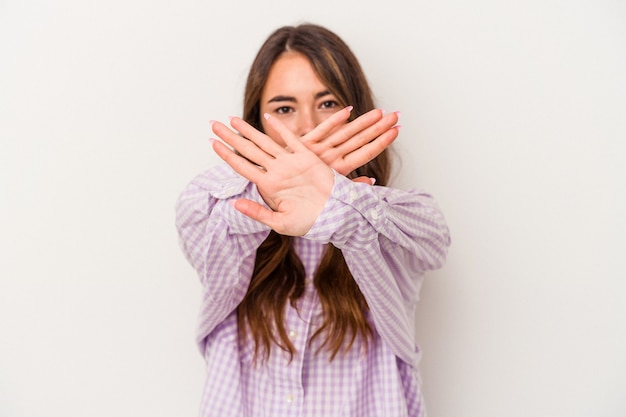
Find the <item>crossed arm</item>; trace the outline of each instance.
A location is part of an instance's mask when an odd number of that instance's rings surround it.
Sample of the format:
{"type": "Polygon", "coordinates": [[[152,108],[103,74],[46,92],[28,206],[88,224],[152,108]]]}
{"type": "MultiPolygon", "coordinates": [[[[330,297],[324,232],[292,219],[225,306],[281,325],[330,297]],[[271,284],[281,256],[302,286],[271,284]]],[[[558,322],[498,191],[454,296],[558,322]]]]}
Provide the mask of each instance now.
{"type": "MultiPolygon", "coordinates": [[[[280,146],[271,138],[237,117],[231,119],[231,126],[235,131],[218,121],[212,124],[213,132],[224,142],[212,140],[213,150],[237,172],[255,184],[260,194],[270,209],[253,201],[241,199],[234,202],[235,208],[255,220],[265,224],[281,234],[299,236],[306,234],[322,211],[330,195],[334,181],[332,169],[344,176],[376,157],[394,141],[398,134],[398,113],[383,114],[382,110],[373,110],[348,123],[351,107],[347,107],[334,114],[303,137],[296,136],[277,119],[267,114],[263,117],[278,133],[287,147],[280,146]]],[[[354,180],[371,183],[369,178],[359,178],[354,180]]]]}

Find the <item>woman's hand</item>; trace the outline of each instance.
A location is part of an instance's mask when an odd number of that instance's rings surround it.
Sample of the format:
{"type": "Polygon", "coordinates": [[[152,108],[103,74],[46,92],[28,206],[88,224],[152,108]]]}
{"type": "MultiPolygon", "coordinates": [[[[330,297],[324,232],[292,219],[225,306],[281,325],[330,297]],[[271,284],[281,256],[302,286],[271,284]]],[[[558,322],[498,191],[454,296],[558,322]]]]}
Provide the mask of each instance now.
{"type": "Polygon", "coordinates": [[[219,122],[212,123],[213,132],[227,144],[234,148],[235,152],[219,141],[212,141],[213,148],[219,156],[237,172],[255,184],[260,194],[271,210],[251,200],[241,199],[234,202],[234,207],[242,213],[284,235],[301,236],[308,232],[324,207],[330,195],[334,182],[334,175],[330,167],[302,143],[300,139],[290,131],[277,119],[266,115],[267,121],[279,134],[288,148],[283,148],[271,138],[255,129],[241,119],[235,117],[231,119],[231,126],[239,132],[241,136],[219,122]]]}
{"type": "Polygon", "coordinates": [[[386,115],[380,109],[374,109],[348,123],[344,122],[349,118],[351,107],[347,107],[337,112],[301,138],[302,142],[329,166],[344,176],[375,158],[397,138],[399,129],[397,125],[399,113],[395,112],[386,115]]]}

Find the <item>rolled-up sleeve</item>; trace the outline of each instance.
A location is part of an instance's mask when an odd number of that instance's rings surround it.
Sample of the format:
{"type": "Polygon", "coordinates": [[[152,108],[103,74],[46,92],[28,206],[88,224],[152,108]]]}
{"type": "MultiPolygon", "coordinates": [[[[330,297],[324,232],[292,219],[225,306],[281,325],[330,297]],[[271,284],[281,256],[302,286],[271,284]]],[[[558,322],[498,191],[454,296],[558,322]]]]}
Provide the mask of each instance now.
{"type": "Polygon", "coordinates": [[[399,358],[416,367],[420,355],[414,336],[414,315],[420,287],[425,272],[439,268],[444,264],[450,242],[449,231],[442,213],[431,195],[416,190],[406,191],[354,182],[336,173],[334,186],[331,196],[318,219],[304,238],[332,244],[341,250],[352,274],[366,299],[377,330],[385,342],[389,344],[399,358]]]}
{"type": "Polygon", "coordinates": [[[187,259],[197,272],[203,287],[197,339],[202,351],[204,341],[211,331],[237,307],[245,295],[253,270],[256,250],[270,232],[268,227],[255,221],[235,210],[229,201],[238,198],[245,198],[263,203],[255,186],[225,166],[220,165],[197,176],[182,192],[176,204],[176,224],[181,247],[187,259]]]}

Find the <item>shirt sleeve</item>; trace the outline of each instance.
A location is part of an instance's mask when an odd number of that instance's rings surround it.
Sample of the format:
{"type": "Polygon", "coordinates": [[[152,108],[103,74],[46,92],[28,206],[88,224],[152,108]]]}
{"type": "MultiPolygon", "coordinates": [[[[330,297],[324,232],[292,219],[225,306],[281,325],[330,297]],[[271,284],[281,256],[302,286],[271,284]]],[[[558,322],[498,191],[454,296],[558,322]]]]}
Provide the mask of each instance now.
{"type": "Polygon", "coordinates": [[[269,234],[268,227],[251,219],[237,211],[229,202],[234,199],[245,198],[264,204],[255,186],[226,166],[218,166],[199,175],[181,193],[176,205],[176,225],[181,247],[187,259],[197,272],[202,285],[202,296],[197,337],[200,349],[204,352],[204,341],[214,328],[228,316],[239,304],[245,295],[254,267],[256,250],[269,234]]]}
{"type": "Polygon", "coordinates": [[[352,274],[367,301],[377,331],[398,357],[416,367],[420,357],[414,334],[415,308],[424,273],[438,268],[444,264],[450,242],[449,231],[443,215],[434,200],[429,194],[415,190],[406,191],[354,182],[335,172],[335,184],[329,200],[312,228],[304,237],[312,240],[332,244],[341,250],[352,274]]]}

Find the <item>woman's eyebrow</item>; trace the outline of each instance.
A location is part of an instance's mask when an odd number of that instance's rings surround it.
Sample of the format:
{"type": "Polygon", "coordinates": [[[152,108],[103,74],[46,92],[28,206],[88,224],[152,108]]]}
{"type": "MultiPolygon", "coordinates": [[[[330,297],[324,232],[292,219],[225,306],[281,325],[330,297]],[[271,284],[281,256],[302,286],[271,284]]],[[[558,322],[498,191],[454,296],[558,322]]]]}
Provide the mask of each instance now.
{"type": "Polygon", "coordinates": [[[324,90],[324,91],[319,92],[316,94],[315,95],[315,99],[318,99],[323,97],[327,95],[329,95],[332,93],[328,90],[324,90]]]}
{"type": "Polygon", "coordinates": [[[268,103],[277,102],[281,102],[285,101],[292,102],[296,102],[296,101],[295,97],[291,96],[286,96],[278,95],[280,96],[276,96],[268,100],[268,103]]]}
{"type": "MultiPolygon", "coordinates": [[[[296,98],[292,96],[279,95],[272,98],[267,101],[268,103],[277,102],[297,102],[296,98]]],[[[324,90],[315,94],[314,98],[317,100],[318,99],[330,94],[332,93],[328,90],[324,90]]]]}

